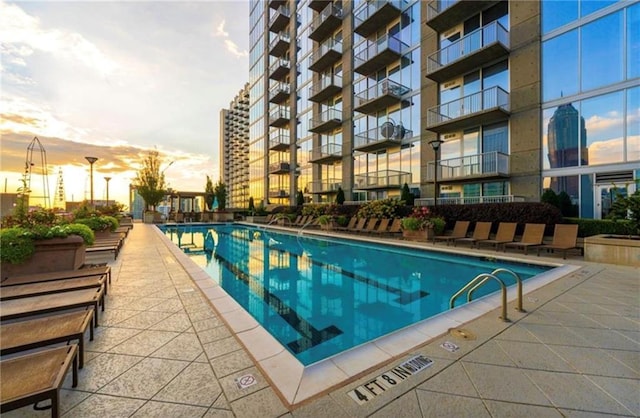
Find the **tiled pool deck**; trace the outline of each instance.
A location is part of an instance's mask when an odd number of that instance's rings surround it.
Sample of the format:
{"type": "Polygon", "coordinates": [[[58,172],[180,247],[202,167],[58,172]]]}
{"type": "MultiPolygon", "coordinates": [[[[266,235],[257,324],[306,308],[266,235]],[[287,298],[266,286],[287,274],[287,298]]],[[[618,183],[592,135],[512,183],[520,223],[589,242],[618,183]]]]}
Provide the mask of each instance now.
{"type": "MultiPolygon", "coordinates": [[[[574,257],[567,262],[583,267],[524,296],[525,313],[516,312],[512,301],[509,308],[510,323],[500,322],[498,308],[462,326],[471,337],[467,339],[446,333],[421,346],[387,361],[291,409],[241,344],[262,345],[263,341],[237,338],[229,330],[251,328],[252,324],[226,324],[207,299],[216,295],[211,287],[202,292],[197,283],[202,281],[201,270],[186,263],[186,269],[151,225],[136,224],[116,262],[112,262],[113,279],[103,320],[94,341],[88,344],[85,368],[80,371],[78,388],[72,389],[68,377],[61,397],[64,417],[333,417],[442,417],[607,416],[640,416],[640,268],[588,263],[574,257]],[[369,382],[411,357],[419,354],[434,360],[431,366],[390,387],[369,382]],[[366,384],[376,394],[360,406],[347,393],[366,384]],[[258,382],[244,389],[239,389],[236,380],[250,373],[258,382]],[[445,340],[460,347],[452,353],[440,347],[445,340]]],[[[2,415],[8,417],[50,416],[50,411],[37,412],[28,407],[2,415]]],[[[372,360],[364,354],[344,363],[345,370],[354,365],[366,368],[372,360]]],[[[525,258],[561,263],[561,257],[542,258],[529,256],[525,258]]],[[[216,304],[220,311],[235,309],[216,304]]]]}

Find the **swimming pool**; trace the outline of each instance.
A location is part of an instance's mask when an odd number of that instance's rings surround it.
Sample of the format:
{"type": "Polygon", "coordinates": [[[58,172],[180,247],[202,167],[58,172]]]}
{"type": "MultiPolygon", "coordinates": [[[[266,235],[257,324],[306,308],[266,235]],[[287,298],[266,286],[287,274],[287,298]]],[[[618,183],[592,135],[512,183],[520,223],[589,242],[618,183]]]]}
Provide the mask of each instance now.
{"type": "MultiPolygon", "coordinates": [[[[500,261],[491,258],[457,255],[348,240],[299,235],[239,225],[238,224],[160,226],[165,235],[181,248],[295,357],[304,365],[310,365],[448,310],[450,297],[476,275],[490,272],[499,267],[508,268],[516,273],[524,280],[549,270],[549,266],[500,261]]],[[[492,283],[478,290],[476,298],[498,290],[492,283]]]]}

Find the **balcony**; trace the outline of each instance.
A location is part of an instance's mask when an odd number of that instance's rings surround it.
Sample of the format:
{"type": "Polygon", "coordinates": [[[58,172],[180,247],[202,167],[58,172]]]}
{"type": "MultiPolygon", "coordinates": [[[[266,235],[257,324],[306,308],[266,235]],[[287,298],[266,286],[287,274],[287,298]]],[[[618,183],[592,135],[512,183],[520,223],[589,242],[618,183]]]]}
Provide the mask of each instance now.
{"type": "Polygon", "coordinates": [[[277,8],[273,13],[269,21],[269,30],[272,32],[278,33],[282,31],[288,24],[290,19],[291,13],[289,8],[283,5],[277,8]]]}
{"type": "MultiPolygon", "coordinates": [[[[495,151],[485,153],[441,160],[438,163],[438,181],[441,182],[474,179],[499,178],[509,177],[509,155],[495,151]]],[[[427,181],[434,182],[434,172],[435,162],[428,162],[427,175],[427,181]]]]}
{"type": "Polygon", "coordinates": [[[328,3],[328,5],[315,17],[311,23],[310,28],[309,38],[319,42],[325,39],[341,26],[343,14],[342,9],[333,3],[328,3]]]}
{"type": "Polygon", "coordinates": [[[362,174],[357,174],[354,176],[355,180],[354,188],[360,190],[385,189],[399,189],[406,183],[411,183],[411,172],[404,172],[393,170],[381,170],[381,171],[362,174]]]}
{"type": "Polygon", "coordinates": [[[325,8],[326,6],[331,0],[309,0],[308,5],[311,9],[319,12],[325,8]]]}
{"type": "Polygon", "coordinates": [[[499,2],[499,0],[477,0],[471,1],[449,0],[432,0],[427,6],[427,20],[426,24],[438,32],[442,32],[452,27],[456,24],[464,21],[480,12],[491,5],[499,2]]]}
{"type": "Polygon", "coordinates": [[[276,9],[285,4],[286,4],[287,0],[268,0],[268,4],[270,8],[276,9]]]}
{"type": "Polygon", "coordinates": [[[333,97],[342,92],[342,78],[337,75],[332,75],[330,76],[323,76],[309,88],[309,100],[318,103],[333,97]]]}
{"type": "Polygon", "coordinates": [[[281,57],[289,48],[290,44],[290,36],[288,32],[281,32],[273,37],[270,43],[269,48],[269,55],[277,57],[281,57]]]}
{"type": "Polygon", "coordinates": [[[427,129],[434,132],[441,133],[450,131],[463,129],[468,127],[492,123],[508,119],[509,115],[509,94],[501,88],[496,86],[444,104],[430,108],[427,115],[427,129]]]}
{"type": "Polygon", "coordinates": [[[394,19],[400,16],[402,8],[407,6],[407,0],[374,0],[361,3],[362,5],[354,12],[354,32],[364,37],[368,37],[372,34],[376,32],[394,19]]]}
{"type": "Polygon", "coordinates": [[[413,131],[406,129],[401,124],[397,124],[387,121],[380,126],[358,134],[354,135],[354,149],[361,152],[377,152],[389,148],[398,147],[407,142],[413,137],[413,131]]]}
{"type": "Polygon", "coordinates": [[[342,114],[340,110],[331,108],[324,111],[319,114],[313,118],[310,122],[309,131],[315,133],[325,133],[334,130],[342,125],[342,114]]]}
{"type": "Polygon", "coordinates": [[[402,51],[409,46],[402,42],[398,37],[386,35],[374,41],[366,40],[356,47],[356,53],[354,57],[354,70],[359,73],[365,75],[371,74],[393,62],[401,59],[402,51]],[[364,44],[364,48],[359,46],[364,44]]]}
{"type": "Polygon", "coordinates": [[[495,21],[472,32],[448,46],[430,55],[427,60],[427,77],[441,83],[447,80],[468,72],[479,67],[484,63],[489,62],[509,54],[509,33],[499,22],[495,21]]]}
{"type": "Polygon", "coordinates": [[[329,143],[316,147],[309,152],[309,162],[317,164],[331,164],[342,159],[342,145],[334,143],[329,143]]]}
{"type": "Polygon", "coordinates": [[[280,80],[284,78],[289,72],[291,68],[291,64],[290,60],[283,58],[278,58],[272,62],[269,68],[269,78],[273,80],[280,80]]]}
{"type": "Polygon", "coordinates": [[[280,82],[275,84],[270,88],[269,93],[269,102],[277,104],[280,104],[287,100],[290,96],[290,85],[287,83],[280,82]]]}
{"type": "Polygon", "coordinates": [[[339,61],[342,57],[342,42],[333,40],[332,38],[315,49],[309,59],[308,63],[310,71],[320,72],[339,61]]]}
{"type": "Polygon", "coordinates": [[[271,163],[268,168],[268,173],[271,174],[289,174],[290,170],[290,166],[289,162],[281,161],[279,162],[271,163]]]}
{"type": "Polygon", "coordinates": [[[283,152],[288,151],[290,144],[290,136],[288,131],[282,129],[278,129],[278,130],[271,132],[269,136],[269,150],[283,152]]]}
{"type": "Polygon", "coordinates": [[[285,106],[278,106],[270,110],[269,117],[269,126],[276,127],[280,127],[278,128],[284,127],[288,125],[290,120],[290,111],[289,107],[285,106]]]}
{"type": "Polygon", "coordinates": [[[287,198],[290,196],[287,190],[275,188],[270,188],[268,193],[270,198],[287,198]]]}
{"type": "MultiPolygon", "coordinates": [[[[520,202],[524,202],[525,198],[521,196],[507,195],[496,195],[492,196],[480,196],[458,197],[450,197],[438,198],[438,204],[442,205],[457,204],[468,204],[491,203],[501,203],[520,202]]],[[[414,200],[414,206],[434,206],[434,198],[420,198],[414,200]]]]}
{"type": "Polygon", "coordinates": [[[324,180],[319,180],[310,182],[307,187],[312,194],[332,194],[337,192],[342,185],[341,179],[326,179],[324,180]]]}
{"type": "Polygon", "coordinates": [[[354,110],[362,113],[369,114],[377,112],[390,106],[402,102],[402,96],[408,93],[411,90],[407,87],[388,79],[385,79],[373,86],[368,88],[355,96],[354,105],[354,110]]]}

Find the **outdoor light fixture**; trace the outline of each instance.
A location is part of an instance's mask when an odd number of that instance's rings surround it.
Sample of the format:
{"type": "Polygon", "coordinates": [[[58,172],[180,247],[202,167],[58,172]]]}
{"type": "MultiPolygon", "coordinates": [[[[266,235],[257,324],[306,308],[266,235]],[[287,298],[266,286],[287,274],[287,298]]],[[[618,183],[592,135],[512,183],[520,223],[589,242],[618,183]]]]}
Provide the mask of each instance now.
{"type": "Polygon", "coordinates": [[[93,180],[93,164],[99,159],[96,157],[86,156],[85,158],[90,164],[90,196],[92,209],[94,206],[94,201],[93,180]]]}
{"type": "Polygon", "coordinates": [[[106,204],[109,205],[109,182],[111,179],[112,178],[108,176],[104,177],[104,178],[106,182],[106,204]]]}
{"type": "Polygon", "coordinates": [[[434,182],[434,207],[437,207],[438,199],[438,170],[439,156],[439,152],[441,145],[444,141],[440,139],[436,139],[429,142],[434,151],[435,155],[435,159],[434,182]]]}

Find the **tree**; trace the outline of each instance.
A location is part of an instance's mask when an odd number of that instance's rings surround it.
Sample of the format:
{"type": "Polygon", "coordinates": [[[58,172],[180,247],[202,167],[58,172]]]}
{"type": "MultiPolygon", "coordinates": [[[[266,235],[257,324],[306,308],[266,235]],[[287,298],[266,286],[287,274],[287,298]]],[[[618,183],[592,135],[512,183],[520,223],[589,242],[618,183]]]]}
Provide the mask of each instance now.
{"type": "Polygon", "coordinates": [[[408,184],[405,182],[401,190],[401,195],[400,200],[405,202],[405,205],[412,206],[413,206],[414,202],[414,196],[410,191],[408,184]]]}
{"type": "Polygon", "coordinates": [[[344,204],[345,198],[344,192],[342,188],[340,187],[339,186],[336,197],[336,202],[339,206],[340,205],[344,204]]]}
{"type": "Polygon", "coordinates": [[[206,178],[205,193],[205,202],[209,210],[212,211],[213,209],[214,202],[215,198],[215,194],[213,184],[211,179],[207,174],[206,178]]]}
{"type": "Polygon", "coordinates": [[[249,197],[248,208],[249,213],[252,215],[254,215],[255,210],[255,206],[253,196],[249,197]]]}
{"type": "Polygon", "coordinates": [[[574,206],[568,193],[563,191],[558,194],[558,206],[561,211],[562,215],[565,217],[577,216],[574,210],[574,206]]]}
{"type": "Polygon", "coordinates": [[[215,198],[217,199],[218,203],[218,211],[224,211],[226,208],[226,199],[227,195],[226,186],[222,181],[217,181],[219,182],[215,185],[214,192],[215,198]]]}
{"type": "Polygon", "coordinates": [[[138,194],[142,197],[145,202],[145,210],[155,210],[155,206],[164,198],[166,191],[164,174],[160,170],[161,162],[159,156],[159,151],[149,151],[148,156],[143,161],[143,166],[136,174],[134,181],[134,186],[136,187],[138,194]]]}
{"type": "Polygon", "coordinates": [[[545,189],[541,197],[541,202],[543,203],[547,203],[559,208],[560,207],[560,203],[558,197],[558,196],[554,190],[550,188],[546,189],[545,189]]]}
{"type": "Polygon", "coordinates": [[[298,190],[296,197],[296,202],[297,206],[302,206],[304,203],[304,196],[302,190],[298,190]]]}

